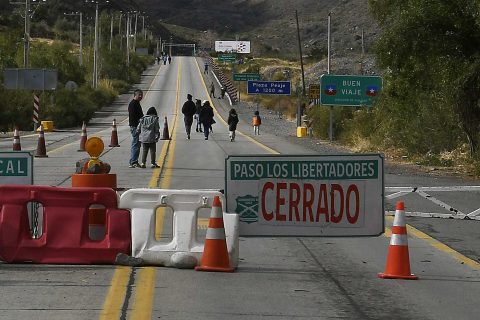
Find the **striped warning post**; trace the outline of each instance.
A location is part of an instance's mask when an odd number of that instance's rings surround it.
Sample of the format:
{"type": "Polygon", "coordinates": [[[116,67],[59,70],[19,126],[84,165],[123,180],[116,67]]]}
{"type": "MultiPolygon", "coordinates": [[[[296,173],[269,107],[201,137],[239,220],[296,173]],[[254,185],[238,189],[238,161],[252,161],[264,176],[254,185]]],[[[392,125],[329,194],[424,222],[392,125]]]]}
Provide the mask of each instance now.
{"type": "Polygon", "coordinates": [[[33,94],[34,101],[33,108],[33,113],[34,131],[36,131],[37,130],[39,122],[39,115],[40,101],[39,97],[35,94],[33,94]]]}

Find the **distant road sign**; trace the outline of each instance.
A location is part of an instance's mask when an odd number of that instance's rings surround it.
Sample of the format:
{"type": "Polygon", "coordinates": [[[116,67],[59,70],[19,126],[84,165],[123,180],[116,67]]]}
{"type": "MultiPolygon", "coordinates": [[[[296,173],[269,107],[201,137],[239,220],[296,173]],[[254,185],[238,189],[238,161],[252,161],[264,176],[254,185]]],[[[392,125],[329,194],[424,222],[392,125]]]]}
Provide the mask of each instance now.
{"type": "Polygon", "coordinates": [[[310,84],[309,87],[309,99],[319,99],[320,97],[320,85],[318,84],[310,84]]]}
{"type": "Polygon", "coordinates": [[[356,154],[354,155],[265,155],[229,156],[225,161],[227,212],[235,212],[239,214],[241,236],[372,236],[384,233],[384,168],[383,156],[379,154],[356,154]]]}
{"type": "Polygon", "coordinates": [[[256,94],[279,95],[291,95],[291,83],[288,81],[248,81],[247,94],[256,94]]]}
{"type": "Polygon", "coordinates": [[[246,53],[250,53],[250,41],[215,41],[215,51],[218,52],[231,52],[246,53]]]}
{"type": "Polygon", "coordinates": [[[374,100],[380,93],[382,86],[382,78],[377,76],[364,76],[342,75],[331,75],[325,74],[320,77],[321,95],[321,104],[333,106],[337,105],[342,106],[369,106],[373,105],[374,100]]]}
{"type": "Polygon", "coordinates": [[[32,155],[28,152],[14,151],[16,152],[0,152],[0,185],[7,184],[33,184],[33,159],[32,155]]]}
{"type": "Polygon", "coordinates": [[[236,60],[236,54],[219,54],[218,56],[218,60],[224,62],[232,62],[236,60]]]}
{"type": "Polygon", "coordinates": [[[58,77],[57,70],[53,69],[37,69],[33,68],[29,69],[13,68],[6,68],[4,71],[4,85],[6,89],[21,90],[56,90],[58,77]]]}
{"type": "Polygon", "coordinates": [[[233,75],[233,80],[236,81],[248,81],[259,80],[261,79],[260,74],[256,73],[236,73],[234,74],[233,75]]]}

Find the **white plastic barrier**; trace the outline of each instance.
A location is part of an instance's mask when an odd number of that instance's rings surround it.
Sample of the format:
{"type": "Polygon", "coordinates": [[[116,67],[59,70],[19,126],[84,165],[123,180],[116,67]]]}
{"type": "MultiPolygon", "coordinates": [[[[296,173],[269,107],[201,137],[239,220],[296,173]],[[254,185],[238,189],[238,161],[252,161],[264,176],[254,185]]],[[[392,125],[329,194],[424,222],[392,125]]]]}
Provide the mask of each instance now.
{"type": "Polygon", "coordinates": [[[231,266],[236,268],[238,264],[239,252],[239,221],[238,214],[225,213],[225,199],[223,194],[217,191],[209,190],[178,190],[156,189],[130,189],[120,196],[119,208],[131,210],[132,234],[132,256],[143,259],[145,264],[182,268],[192,268],[199,265],[203,250],[203,243],[199,243],[196,239],[197,225],[197,215],[200,208],[211,208],[214,196],[219,196],[222,204],[227,247],[231,266]],[[158,207],[170,207],[173,211],[173,236],[170,243],[161,243],[155,239],[155,212],[158,207]]]}

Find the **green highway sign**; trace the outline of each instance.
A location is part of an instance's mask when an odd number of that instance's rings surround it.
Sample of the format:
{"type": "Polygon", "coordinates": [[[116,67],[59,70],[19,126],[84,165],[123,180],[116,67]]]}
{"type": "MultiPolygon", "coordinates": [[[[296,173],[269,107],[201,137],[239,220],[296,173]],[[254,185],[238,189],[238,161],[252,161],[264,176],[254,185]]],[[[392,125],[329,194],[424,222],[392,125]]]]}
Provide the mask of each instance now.
{"type": "Polygon", "coordinates": [[[233,80],[236,81],[250,81],[261,80],[260,74],[256,73],[234,73],[233,76],[233,80]]]}
{"type": "Polygon", "coordinates": [[[219,54],[218,56],[218,60],[222,62],[234,62],[236,59],[236,54],[219,54]]]}
{"type": "Polygon", "coordinates": [[[372,106],[375,99],[380,93],[382,88],[382,78],[377,76],[365,76],[343,75],[337,75],[323,74],[320,79],[321,94],[320,95],[320,102],[322,105],[337,106],[372,106]]]}
{"type": "Polygon", "coordinates": [[[33,159],[32,155],[28,152],[14,151],[16,152],[0,152],[0,184],[33,184],[33,159]]]}

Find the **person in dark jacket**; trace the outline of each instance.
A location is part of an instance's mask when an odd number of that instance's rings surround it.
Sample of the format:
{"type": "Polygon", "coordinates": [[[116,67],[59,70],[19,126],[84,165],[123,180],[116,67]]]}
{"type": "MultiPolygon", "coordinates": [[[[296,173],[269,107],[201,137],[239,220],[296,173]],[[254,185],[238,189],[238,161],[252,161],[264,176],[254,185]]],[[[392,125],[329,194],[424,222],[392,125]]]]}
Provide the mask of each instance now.
{"type": "Polygon", "coordinates": [[[211,107],[209,102],[208,100],[204,100],[201,112],[200,113],[200,121],[203,125],[204,131],[205,140],[208,140],[208,138],[211,126],[215,120],[213,119],[214,115],[213,108],[211,107]]]}
{"type": "Polygon", "coordinates": [[[227,123],[229,127],[229,137],[231,142],[233,142],[235,139],[235,132],[239,121],[237,113],[235,109],[233,107],[229,112],[227,123]]]}
{"type": "Polygon", "coordinates": [[[194,117],[196,121],[196,132],[203,132],[202,127],[199,116],[202,108],[201,101],[202,100],[196,99],[195,106],[196,104],[196,111],[194,117]]]}
{"type": "Polygon", "coordinates": [[[140,148],[139,136],[137,132],[137,128],[139,121],[143,116],[143,111],[140,102],[143,98],[143,91],[137,88],[134,92],[134,97],[128,106],[129,122],[130,132],[132,137],[130,157],[129,163],[129,167],[132,168],[139,167],[138,160],[140,148]]]}
{"type": "Polygon", "coordinates": [[[142,162],[140,165],[141,168],[146,168],[145,164],[148,152],[150,149],[151,161],[151,168],[160,168],[156,163],[156,144],[160,137],[160,130],[158,115],[155,107],[150,107],[147,112],[147,114],[140,119],[138,125],[136,129],[139,135],[139,140],[142,144],[143,149],[142,156],[142,162]]]}
{"type": "Polygon", "coordinates": [[[191,94],[187,94],[187,101],[183,104],[182,108],[182,112],[184,115],[184,119],[185,127],[187,135],[187,139],[190,139],[191,127],[193,123],[193,118],[196,112],[196,106],[194,102],[192,100],[192,96],[191,94]]]}

